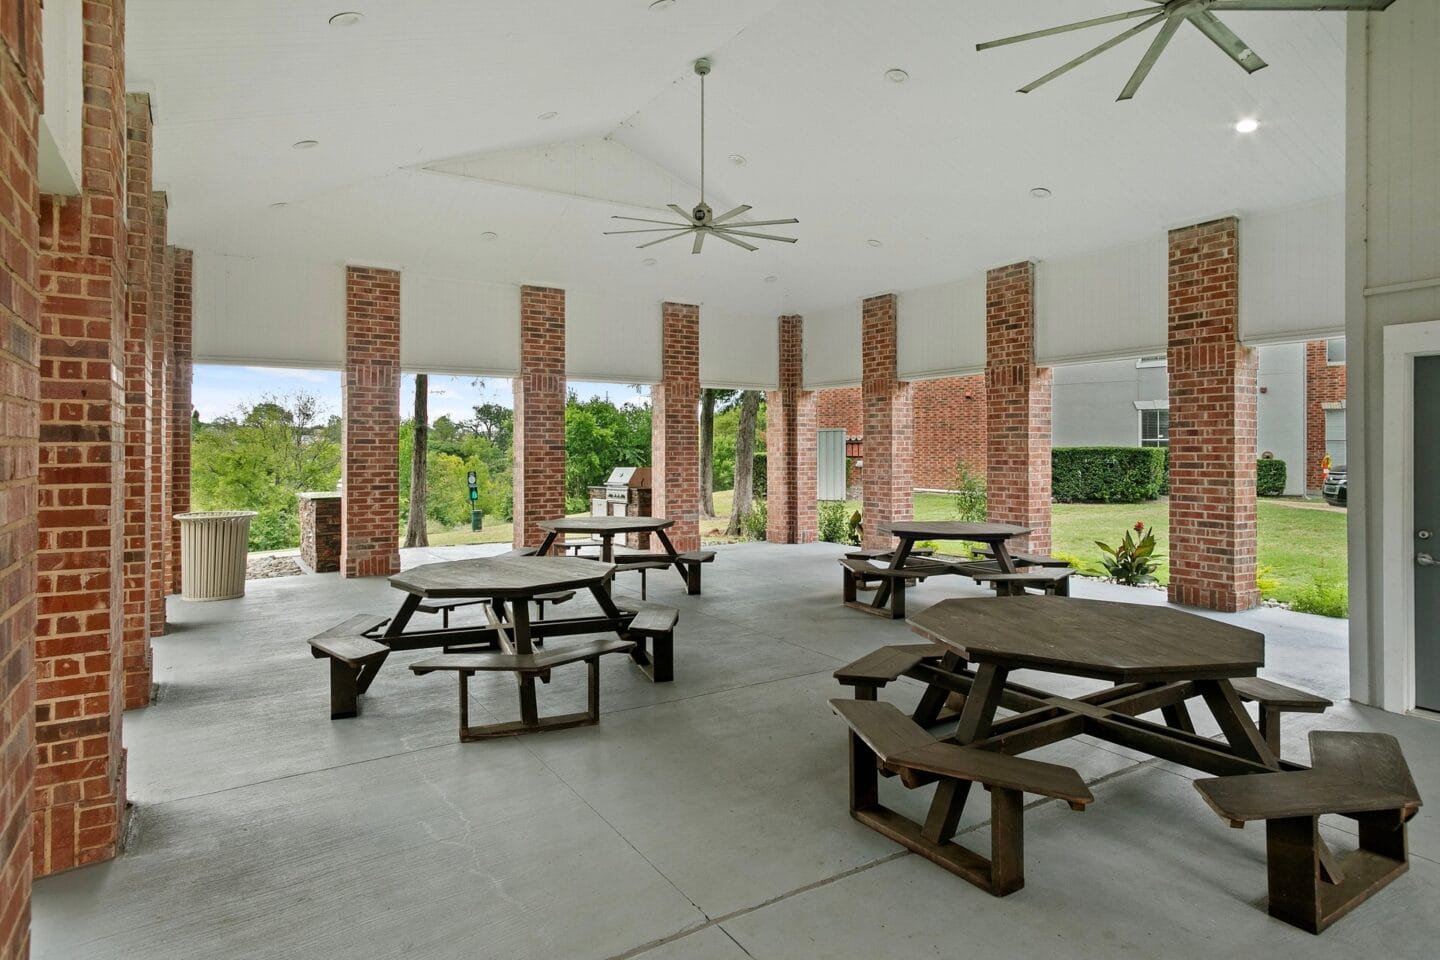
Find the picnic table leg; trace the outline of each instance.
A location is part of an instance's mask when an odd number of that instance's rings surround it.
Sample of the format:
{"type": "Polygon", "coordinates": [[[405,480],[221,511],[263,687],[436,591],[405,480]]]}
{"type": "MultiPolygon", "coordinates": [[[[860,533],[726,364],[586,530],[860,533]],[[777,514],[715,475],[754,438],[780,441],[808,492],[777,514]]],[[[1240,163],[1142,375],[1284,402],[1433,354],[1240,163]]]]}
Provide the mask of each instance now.
{"type": "Polygon", "coordinates": [[[1218,722],[1227,741],[1238,756],[1261,763],[1275,770],[1279,770],[1279,762],[1256,727],[1228,680],[1212,680],[1195,680],[1195,687],[1201,694],[1218,722]]]}
{"type": "Polygon", "coordinates": [[[558,534],[555,530],[548,532],[537,551],[536,556],[546,556],[557,538],[558,534]]]}
{"type": "Polygon", "coordinates": [[[605,563],[614,563],[614,555],[613,542],[614,534],[610,532],[601,532],[601,561],[605,563]]]}
{"type": "MultiPolygon", "coordinates": [[[[910,553],[914,543],[909,538],[900,538],[900,544],[891,555],[890,570],[902,568],[910,553]]],[[[893,581],[887,578],[878,587],[872,605],[877,609],[884,609],[889,603],[891,598],[893,581]]]]}
{"type": "MultiPolygon", "coordinates": [[[[988,736],[1009,670],[991,663],[983,663],[977,669],[974,683],[965,703],[954,738],[958,744],[967,745],[988,736]]],[[[970,782],[947,779],[939,783],[922,831],[924,838],[936,844],[944,843],[952,839],[956,831],[968,797],[970,782]]]]}
{"type": "MultiPolygon", "coordinates": [[[[513,636],[516,653],[523,655],[528,655],[533,653],[530,631],[528,598],[519,598],[510,604],[510,614],[513,625],[513,636]]],[[[522,723],[532,726],[538,723],[538,716],[534,676],[520,673],[517,677],[519,689],[519,698],[522,723]]]]}
{"type": "MultiPolygon", "coordinates": [[[[937,685],[929,685],[911,717],[914,722],[928,729],[938,721],[939,715],[949,696],[950,692],[937,685]]],[[[937,668],[949,673],[957,673],[965,662],[959,655],[951,651],[946,651],[937,668]]]]}
{"type": "Polygon", "coordinates": [[[413,594],[407,594],[404,599],[400,610],[388,625],[380,639],[381,641],[401,635],[420,604],[422,598],[413,594]]]}
{"type": "Polygon", "coordinates": [[[696,595],[700,593],[699,584],[698,563],[695,567],[697,571],[694,587],[692,590],[690,578],[684,566],[678,561],[679,554],[663,529],[658,529],[654,531],[672,565],[686,585],[688,595],[696,595]]]}

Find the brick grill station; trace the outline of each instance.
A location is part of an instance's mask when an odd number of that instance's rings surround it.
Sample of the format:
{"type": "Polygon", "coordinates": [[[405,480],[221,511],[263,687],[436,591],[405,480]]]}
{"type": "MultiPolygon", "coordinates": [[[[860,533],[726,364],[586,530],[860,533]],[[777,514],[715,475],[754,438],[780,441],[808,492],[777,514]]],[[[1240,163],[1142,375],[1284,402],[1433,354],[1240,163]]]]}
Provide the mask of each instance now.
{"type": "Polygon", "coordinates": [[[341,493],[317,492],[299,494],[299,507],[301,542],[301,562],[314,573],[332,573],[340,570],[343,502],[341,493]]]}

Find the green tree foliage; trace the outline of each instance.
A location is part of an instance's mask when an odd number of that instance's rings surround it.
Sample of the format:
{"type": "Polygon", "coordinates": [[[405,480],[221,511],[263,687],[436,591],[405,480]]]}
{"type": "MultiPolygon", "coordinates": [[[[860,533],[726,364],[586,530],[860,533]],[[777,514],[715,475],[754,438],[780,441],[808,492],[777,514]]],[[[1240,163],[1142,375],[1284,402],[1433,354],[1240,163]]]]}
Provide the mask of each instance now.
{"type": "MultiPolygon", "coordinates": [[[[742,393],[736,390],[733,394],[734,404],[716,414],[713,443],[713,481],[715,490],[729,490],[734,489],[735,451],[741,412],[739,403],[742,393]]],[[[766,417],[767,407],[762,394],[757,414],[755,448],[757,471],[754,481],[756,494],[762,495],[764,487],[764,457],[766,450],[766,417]]]]}
{"type": "Polygon", "coordinates": [[[233,414],[208,423],[194,420],[192,454],[192,504],[195,510],[254,510],[257,514],[251,525],[250,550],[270,550],[296,546],[299,542],[297,499],[298,492],[334,490],[340,475],[341,427],[339,417],[327,416],[317,396],[305,393],[285,395],[264,394],[254,405],[239,405],[233,414]]]}
{"type": "MultiPolygon", "coordinates": [[[[506,408],[491,404],[476,406],[476,418],[457,422],[446,416],[439,417],[431,425],[427,446],[426,479],[428,490],[426,509],[428,521],[443,527],[469,525],[471,506],[468,496],[467,473],[476,472],[479,498],[473,505],[488,517],[503,519],[511,488],[512,464],[513,413],[506,408]]],[[[414,443],[413,421],[402,422],[399,441],[400,495],[403,522],[409,499],[409,465],[414,443]]]]}
{"type": "Polygon", "coordinates": [[[566,497],[569,504],[588,505],[588,488],[602,483],[614,468],[620,466],[649,466],[651,462],[651,410],[647,405],[629,404],[617,407],[608,399],[597,397],[582,401],[572,392],[567,399],[565,415],[566,463],[566,497]]]}

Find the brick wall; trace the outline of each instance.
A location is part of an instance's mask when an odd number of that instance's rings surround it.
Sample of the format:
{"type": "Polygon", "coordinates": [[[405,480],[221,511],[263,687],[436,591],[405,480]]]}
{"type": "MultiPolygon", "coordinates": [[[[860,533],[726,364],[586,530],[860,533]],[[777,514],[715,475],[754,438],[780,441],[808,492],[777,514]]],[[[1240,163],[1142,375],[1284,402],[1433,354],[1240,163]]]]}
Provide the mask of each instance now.
{"type": "Polygon", "coordinates": [[[674,520],[676,525],[666,532],[676,549],[683,552],[698,549],[700,545],[698,527],[700,494],[699,473],[698,412],[700,395],[699,366],[700,310],[698,306],[666,302],[662,306],[662,382],[652,387],[652,509],[655,515],[674,520]]]}
{"type": "Polygon", "coordinates": [[[339,494],[311,493],[301,493],[299,503],[299,515],[301,538],[301,561],[315,573],[328,573],[340,570],[340,553],[342,518],[342,500],[339,494]]]}
{"type": "Polygon", "coordinates": [[[565,451],[564,414],[566,395],[565,346],[566,292],[559,289],[524,286],[521,291],[520,342],[520,375],[514,382],[514,541],[516,546],[538,546],[545,536],[536,523],[565,515],[565,451]]]}
{"type": "Polygon", "coordinates": [[[150,308],[152,353],[151,378],[152,391],[150,437],[150,521],[151,527],[149,632],[152,637],[164,633],[166,621],[166,572],[170,549],[171,523],[167,514],[171,499],[171,474],[169,436],[171,427],[170,366],[172,361],[171,276],[167,245],[168,203],[165,193],[152,193],[150,200],[151,226],[150,274],[151,281],[150,308]]]}
{"type": "Polygon", "coordinates": [[[343,496],[341,563],[345,577],[386,576],[399,572],[399,477],[398,456],[400,364],[400,275],[399,271],[352,266],[346,268],[346,335],[343,377],[343,496]]]}
{"type": "Polygon", "coordinates": [[[35,760],[34,667],[35,582],[39,300],[37,290],[37,144],[41,89],[40,6],[38,0],[21,0],[0,7],[0,178],[0,402],[5,414],[5,429],[0,438],[0,958],[28,957],[32,860],[30,805],[35,760]]]}
{"type": "Polygon", "coordinates": [[[1247,610],[1260,602],[1256,582],[1256,531],[1257,355],[1238,341],[1239,223],[1232,217],[1169,232],[1169,325],[1168,372],[1170,401],[1169,598],[1173,602],[1223,611],[1247,610]]]}
{"type": "Polygon", "coordinates": [[[127,314],[124,341],[125,413],[124,444],[123,619],[124,705],[127,709],[148,705],[151,681],[150,614],[151,473],[153,344],[151,338],[151,146],[152,118],[148,94],[131,94],[126,97],[127,146],[126,211],[127,314]]]}
{"type": "Polygon", "coordinates": [[[190,511],[191,500],[192,383],[193,379],[192,356],[193,253],[189,250],[173,248],[166,257],[170,262],[170,284],[171,364],[167,393],[170,402],[169,453],[171,483],[168,528],[167,593],[178,593],[182,590],[179,528],[172,515],[190,511]]]}
{"type": "Polygon", "coordinates": [[[990,520],[1031,527],[1033,532],[1022,541],[1025,549],[1048,554],[1051,542],[1051,415],[1052,375],[1049,369],[1034,366],[1035,312],[1033,262],[1021,262],[987,272],[986,315],[987,359],[985,396],[987,409],[987,474],[990,520]]]}
{"type": "Polygon", "coordinates": [[[808,543],[817,540],[816,473],[816,432],[815,393],[803,389],[803,320],[799,315],[781,316],[778,322],[779,352],[779,389],[767,393],[767,541],[778,543],[808,543]]]}
{"type": "Polygon", "coordinates": [[[1327,360],[1328,340],[1319,340],[1306,343],[1306,449],[1305,482],[1307,490],[1318,490],[1322,483],[1322,462],[1326,452],[1326,405],[1343,404],[1347,395],[1347,367],[1343,364],[1330,365],[1327,360]]]}
{"type": "Polygon", "coordinates": [[[862,305],[862,403],[865,420],[863,486],[863,546],[870,548],[894,546],[894,539],[880,530],[883,524],[912,518],[913,406],[911,384],[897,380],[898,323],[897,298],[893,293],[866,299],[862,305]]]}
{"type": "Polygon", "coordinates": [[[88,0],[84,5],[84,89],[85,111],[82,192],[78,197],[41,196],[39,258],[41,308],[36,663],[36,777],[32,803],[35,871],[42,875],[113,857],[118,850],[125,792],[121,721],[123,703],[121,570],[123,529],[124,346],[126,281],[125,199],[121,192],[126,132],[123,65],[123,0],[88,0]]]}
{"type": "Polygon", "coordinates": [[[846,429],[847,437],[863,437],[865,424],[861,391],[861,387],[835,387],[815,391],[817,429],[846,429]]]}

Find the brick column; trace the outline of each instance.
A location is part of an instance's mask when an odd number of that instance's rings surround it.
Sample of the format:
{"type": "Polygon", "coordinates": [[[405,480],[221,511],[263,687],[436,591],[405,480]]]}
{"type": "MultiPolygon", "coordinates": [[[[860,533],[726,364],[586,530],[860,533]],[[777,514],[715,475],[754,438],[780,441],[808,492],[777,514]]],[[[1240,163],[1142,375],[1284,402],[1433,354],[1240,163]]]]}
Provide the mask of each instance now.
{"type": "Polygon", "coordinates": [[[778,323],[779,347],[779,389],[767,393],[767,541],[777,543],[810,543],[817,539],[816,469],[816,405],[814,392],[803,390],[803,317],[794,315],[780,317],[778,323]]]}
{"type": "Polygon", "coordinates": [[[0,144],[0,320],[0,404],[6,412],[5,430],[0,435],[0,580],[0,957],[28,957],[32,856],[30,806],[35,760],[34,664],[36,509],[37,484],[39,299],[37,285],[37,144],[41,85],[40,6],[38,0],[18,0],[0,23],[0,144]]]}
{"type": "Polygon", "coordinates": [[[1169,502],[1170,574],[1169,597],[1172,602],[1222,611],[1248,610],[1260,603],[1256,580],[1256,524],[1257,354],[1238,342],[1239,222],[1231,217],[1169,232],[1169,340],[1168,357],[1170,445],[1169,502]]]}
{"type": "Polygon", "coordinates": [[[1305,396],[1306,400],[1306,462],[1304,466],[1305,487],[1307,491],[1318,491],[1322,484],[1322,462],[1327,450],[1326,435],[1326,410],[1343,409],[1347,394],[1347,367],[1343,364],[1329,364],[1328,359],[1328,340],[1308,341],[1305,348],[1306,358],[1305,396]]]}
{"type": "Polygon", "coordinates": [[[172,414],[171,371],[173,344],[171,260],[167,246],[168,202],[165,193],[151,193],[150,305],[151,321],[150,340],[153,345],[151,371],[150,482],[151,495],[150,516],[151,531],[149,632],[152,637],[164,634],[166,623],[167,566],[171,550],[171,522],[167,514],[171,501],[170,431],[172,414]]]}
{"type": "Polygon", "coordinates": [[[81,195],[40,197],[40,274],[41,302],[36,695],[37,770],[32,805],[35,871],[42,875],[114,857],[119,847],[125,798],[124,752],[121,739],[122,673],[122,559],[124,495],[126,236],[121,185],[125,162],[126,117],[123,70],[123,0],[89,0],[84,6],[84,154],[81,195]]]}
{"type": "Polygon", "coordinates": [[[172,248],[167,257],[171,265],[170,284],[171,365],[167,392],[170,404],[169,453],[171,483],[167,522],[169,533],[166,592],[170,594],[181,593],[182,587],[179,525],[172,516],[190,511],[191,497],[192,388],[192,342],[193,256],[191,250],[172,248]]]}
{"type": "Polygon", "coordinates": [[[566,399],[565,343],[566,291],[525,285],[521,291],[520,337],[520,376],[514,381],[514,480],[513,509],[515,546],[539,546],[545,535],[535,524],[565,515],[565,448],[564,415],[566,399]]]}
{"type": "Polygon", "coordinates": [[[662,382],[652,389],[652,509],[655,515],[676,521],[667,534],[679,552],[697,550],[700,545],[698,524],[700,492],[699,473],[698,411],[700,392],[699,369],[699,335],[700,313],[698,306],[666,302],[662,306],[662,382]]]}
{"type": "Polygon", "coordinates": [[[1035,321],[1034,280],[1035,265],[1028,261],[990,270],[987,275],[986,373],[988,519],[1030,527],[1035,532],[1012,545],[1034,552],[1048,553],[1051,546],[1051,371],[1034,364],[1035,321]]]}
{"type": "Polygon", "coordinates": [[[898,321],[897,298],[893,293],[865,299],[862,309],[862,406],[864,419],[863,518],[863,547],[880,548],[894,546],[894,538],[880,532],[880,525],[912,518],[913,418],[911,384],[897,380],[898,321]]]}
{"type": "Polygon", "coordinates": [[[400,275],[398,271],[352,266],[346,268],[346,293],[345,358],[343,374],[343,495],[341,565],[345,577],[386,576],[399,572],[399,493],[400,275]]]}
{"type": "Polygon", "coordinates": [[[127,146],[126,253],[128,295],[124,350],[125,409],[124,452],[123,615],[124,707],[129,709],[149,704],[151,677],[150,620],[151,511],[152,369],[154,354],[151,338],[151,140],[152,118],[148,94],[131,94],[126,97],[127,146]]]}

